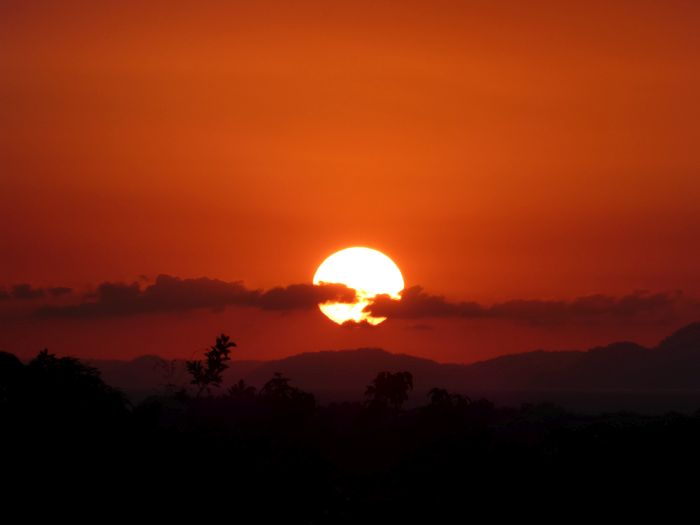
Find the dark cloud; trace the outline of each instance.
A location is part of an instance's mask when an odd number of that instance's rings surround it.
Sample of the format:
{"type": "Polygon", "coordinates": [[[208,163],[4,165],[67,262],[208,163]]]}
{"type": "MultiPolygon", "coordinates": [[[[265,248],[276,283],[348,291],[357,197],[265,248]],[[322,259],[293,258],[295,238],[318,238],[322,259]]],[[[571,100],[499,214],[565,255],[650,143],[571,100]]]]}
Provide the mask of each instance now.
{"type": "Polygon", "coordinates": [[[379,297],[366,309],[374,316],[383,316],[406,319],[439,318],[488,318],[514,320],[542,324],[606,318],[627,318],[655,316],[659,318],[675,316],[681,310],[699,310],[697,302],[687,300],[680,291],[655,293],[639,291],[620,297],[615,297],[601,294],[584,296],[569,301],[555,300],[512,300],[498,303],[488,306],[472,302],[450,302],[442,296],[428,294],[420,287],[412,287],[403,291],[401,301],[395,301],[386,296],[379,297]]]}
{"type": "Polygon", "coordinates": [[[599,294],[580,297],[569,301],[510,301],[492,305],[489,310],[490,316],[528,321],[557,322],[564,322],[570,319],[611,317],[618,318],[628,318],[653,315],[673,315],[678,308],[688,307],[684,304],[684,298],[680,292],[670,292],[652,293],[640,291],[620,297],[616,297],[599,294]]]}
{"type": "Polygon", "coordinates": [[[230,306],[239,306],[259,308],[266,310],[287,310],[306,309],[314,307],[320,302],[332,300],[347,302],[355,300],[355,292],[343,286],[335,285],[314,286],[310,284],[301,284],[275,288],[267,291],[249,290],[240,282],[228,282],[209,278],[183,279],[166,275],[159,275],[153,284],[143,287],[138,283],[127,284],[121,283],[102,283],[87,301],[73,305],[43,307],[36,314],[46,317],[90,317],[123,316],[150,313],[175,312],[202,308],[213,309],[221,309],[230,306]]]}
{"type": "MultiPolygon", "coordinates": [[[[196,309],[220,310],[232,306],[256,308],[267,311],[290,311],[316,308],[316,304],[328,301],[351,302],[355,299],[355,291],[338,284],[315,286],[311,284],[296,284],[264,290],[249,289],[240,282],[230,282],[208,278],[184,279],[160,274],[152,284],[103,282],[93,292],[75,300],[80,302],[68,305],[51,304],[51,298],[74,296],[73,290],[67,287],[35,288],[28,284],[15,284],[5,296],[10,299],[20,300],[45,298],[46,303],[36,311],[36,315],[48,317],[88,318],[188,311],[196,309]]],[[[497,319],[526,322],[532,324],[560,324],[570,322],[631,319],[672,320],[680,314],[700,313],[699,302],[688,298],[678,291],[655,293],[640,291],[618,297],[600,294],[583,296],[570,300],[512,300],[486,305],[471,301],[451,301],[440,295],[433,295],[416,286],[403,291],[401,301],[396,301],[381,295],[366,309],[372,316],[412,320],[444,318],[497,319]]],[[[418,323],[415,329],[426,329],[427,325],[418,323]]],[[[350,322],[347,326],[358,327],[358,323],[350,322]]]]}
{"type": "Polygon", "coordinates": [[[53,287],[47,289],[48,293],[53,297],[59,297],[71,294],[72,293],[72,289],[68,287],[53,287]]]}
{"type": "Polygon", "coordinates": [[[44,298],[47,296],[58,297],[70,294],[73,289],[66,287],[36,288],[30,284],[24,283],[12,285],[8,293],[4,288],[0,288],[0,300],[7,300],[11,299],[18,300],[32,300],[44,298]]]}
{"type": "Polygon", "coordinates": [[[355,291],[342,285],[334,284],[325,284],[321,286],[316,286],[309,284],[295,284],[285,287],[279,287],[273,288],[261,294],[257,303],[260,308],[267,310],[285,310],[314,308],[321,302],[333,301],[340,302],[353,302],[356,296],[355,291]]]}
{"type": "Polygon", "coordinates": [[[482,317],[486,314],[484,307],[474,302],[449,302],[442,296],[428,294],[419,286],[404,289],[401,301],[394,300],[387,296],[378,296],[373,303],[366,308],[373,316],[410,319],[454,317],[482,317]]]}
{"type": "Polygon", "coordinates": [[[17,284],[12,286],[11,293],[12,298],[21,300],[25,300],[36,299],[44,297],[47,293],[42,289],[38,288],[34,288],[29,284],[17,284]]]}

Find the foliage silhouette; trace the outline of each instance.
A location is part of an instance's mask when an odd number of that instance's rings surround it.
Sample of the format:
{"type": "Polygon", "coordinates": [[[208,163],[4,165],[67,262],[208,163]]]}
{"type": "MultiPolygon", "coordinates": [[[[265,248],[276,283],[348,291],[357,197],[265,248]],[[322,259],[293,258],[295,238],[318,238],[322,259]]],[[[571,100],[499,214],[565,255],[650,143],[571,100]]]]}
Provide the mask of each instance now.
{"type": "Polygon", "coordinates": [[[404,407],[413,383],[413,374],[380,372],[368,388],[368,402],[322,405],[278,372],[258,391],[241,380],[222,395],[182,396],[166,392],[131,407],[120,393],[104,383],[96,370],[72,358],[59,358],[44,351],[26,365],[11,354],[0,354],[0,448],[3,452],[3,477],[14,482],[22,473],[34,482],[54,477],[50,490],[74,502],[75,490],[66,486],[68,478],[82,481],[83,494],[98,492],[113,504],[123,504],[123,490],[115,490],[128,475],[133,495],[160,495],[185,501],[212,499],[212,485],[201,480],[226,480],[214,487],[237,494],[237,509],[248,504],[261,520],[276,512],[289,523],[442,522],[440,511],[492,512],[496,505],[511,504],[524,512],[518,501],[538,505],[562,501],[567,491],[579,498],[583,490],[620,496],[619,486],[644,490],[659,498],[659,488],[687,478],[676,474],[700,470],[700,415],[573,414],[549,403],[499,408],[486,399],[473,399],[436,387],[430,391],[423,407],[404,407]],[[393,410],[374,410],[379,405],[393,410]],[[586,483],[594,475],[595,484],[586,483]]]}
{"type": "Polygon", "coordinates": [[[72,357],[57,357],[44,349],[26,365],[5,355],[0,360],[0,408],[3,414],[15,427],[12,431],[32,429],[37,436],[49,430],[55,437],[70,428],[81,428],[81,434],[120,425],[132,407],[124,394],[104,383],[97,369],[86,365],[72,357]]]}
{"type": "Polygon", "coordinates": [[[227,394],[231,397],[240,398],[251,398],[255,396],[256,392],[256,387],[249,385],[241,378],[237,383],[228,388],[227,394]]]}
{"type": "Polygon", "coordinates": [[[427,394],[429,401],[429,407],[436,409],[449,409],[459,407],[464,407],[468,405],[472,402],[469,397],[458,394],[450,393],[445,389],[434,387],[427,394]]]}
{"type": "Polygon", "coordinates": [[[18,382],[22,379],[24,371],[24,366],[18,358],[12,354],[4,352],[0,352],[0,403],[9,401],[10,396],[12,396],[18,382]]]}
{"type": "Polygon", "coordinates": [[[280,372],[276,372],[273,376],[262,388],[260,392],[261,397],[267,399],[279,400],[286,399],[291,399],[295,388],[289,385],[290,379],[285,377],[280,372]]]}
{"type": "Polygon", "coordinates": [[[216,338],[216,343],[205,354],[205,361],[199,360],[186,361],[186,368],[192,377],[191,383],[197,387],[197,398],[205,391],[209,394],[212,387],[219,387],[223,380],[223,372],[229,367],[225,362],[230,360],[230,349],[237,346],[227,335],[222,334],[216,338]]]}
{"type": "Polygon", "coordinates": [[[306,409],[310,410],[314,408],[316,402],[314,395],[297,388],[290,385],[290,379],[286,377],[280,372],[276,372],[273,376],[260,390],[259,395],[262,400],[277,406],[292,407],[303,410],[306,409]]]}
{"type": "Polygon", "coordinates": [[[413,389],[413,377],[411,373],[406,371],[393,373],[385,371],[379,373],[372,382],[366,389],[365,395],[369,398],[368,403],[372,405],[384,406],[389,405],[398,410],[408,398],[408,392],[413,389]]]}

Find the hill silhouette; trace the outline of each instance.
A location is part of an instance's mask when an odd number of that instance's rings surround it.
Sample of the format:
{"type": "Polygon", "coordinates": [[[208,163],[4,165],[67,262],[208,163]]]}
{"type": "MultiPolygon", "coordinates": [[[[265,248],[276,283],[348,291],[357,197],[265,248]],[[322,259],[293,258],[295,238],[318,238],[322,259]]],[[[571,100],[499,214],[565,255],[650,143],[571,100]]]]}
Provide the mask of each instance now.
{"type": "MultiPolygon", "coordinates": [[[[57,357],[45,350],[25,364],[11,354],[0,354],[0,446],[4,452],[4,474],[9,480],[50,479],[53,494],[73,503],[76,493],[104,499],[110,506],[124,505],[124,487],[154,506],[176,500],[178,513],[192,502],[209,502],[214,492],[233,495],[238,514],[247,506],[267,522],[271,516],[292,523],[434,522],[436,513],[489,512],[508,501],[522,514],[518,499],[538,505],[560,502],[566,510],[596,503],[592,488],[618,502],[620,486],[630,490],[634,497],[658,501],[662,490],[670,488],[673,499],[699,465],[700,410],[690,414],[643,415],[626,412],[581,415],[551,402],[506,407],[478,394],[469,380],[490,380],[502,386],[525,380],[543,383],[577,379],[580,384],[618,384],[618,380],[634,384],[656,371],[657,384],[665,385],[670,371],[697,361],[698,326],[692,325],[673,334],[653,349],[630,343],[617,343],[585,352],[531,352],[468,365],[449,365],[374,349],[303,354],[268,363],[231,362],[227,353],[219,361],[208,358],[228,347],[229,338],[223,334],[204,356],[201,367],[189,366],[190,389],[165,389],[138,402],[130,401],[94,367],[70,357],[57,357]],[[301,383],[342,386],[358,378],[352,402],[324,403],[301,383]],[[265,381],[260,388],[241,381],[229,388],[218,384],[221,370],[230,371],[229,382],[239,374],[265,381]],[[430,391],[411,407],[407,401],[416,386],[430,391]],[[458,382],[469,394],[447,389],[446,381],[458,382]]],[[[183,363],[148,356],[128,362],[104,361],[103,366],[132,380],[170,382],[183,363]]],[[[546,391],[552,402],[555,387],[546,391]]]]}
{"type": "MultiPolygon", "coordinates": [[[[583,351],[536,351],[507,355],[470,364],[448,364],[404,354],[390,353],[378,348],[368,348],[304,353],[273,361],[232,361],[225,375],[227,386],[241,379],[258,388],[277,371],[291,377],[299,387],[314,392],[323,400],[356,400],[362,397],[364,385],[379,370],[395,371],[411,370],[415,378],[415,387],[411,398],[421,403],[429,389],[436,385],[459,392],[471,394],[476,392],[504,402],[555,400],[567,406],[566,396],[571,393],[595,395],[628,393],[690,396],[690,407],[700,398],[700,321],[681,328],[650,349],[633,342],[617,342],[583,351]]],[[[184,361],[166,361],[155,356],[145,356],[128,362],[92,360],[90,364],[100,369],[106,382],[133,394],[149,392],[169,382],[176,384],[185,377],[184,361]]],[[[683,408],[672,404],[665,408],[683,408]]]]}

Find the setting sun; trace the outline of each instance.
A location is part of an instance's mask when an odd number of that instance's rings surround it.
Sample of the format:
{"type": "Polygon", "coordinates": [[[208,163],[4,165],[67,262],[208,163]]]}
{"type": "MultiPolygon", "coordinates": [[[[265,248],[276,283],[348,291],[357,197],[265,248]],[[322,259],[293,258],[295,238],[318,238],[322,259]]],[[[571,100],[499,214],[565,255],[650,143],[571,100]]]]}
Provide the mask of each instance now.
{"type": "Polygon", "coordinates": [[[404,281],[398,266],[387,256],[376,250],[363,247],[352,247],[337,252],[328,257],[318,268],[313,279],[314,285],[324,284],[342,284],[357,291],[355,303],[330,302],[319,304],[319,308],[325,315],[338,324],[342,324],[349,321],[360,322],[365,321],[370,324],[377,325],[384,321],[386,317],[372,317],[365,309],[377,295],[387,295],[396,300],[400,300],[400,293],[404,287],[404,281]]]}

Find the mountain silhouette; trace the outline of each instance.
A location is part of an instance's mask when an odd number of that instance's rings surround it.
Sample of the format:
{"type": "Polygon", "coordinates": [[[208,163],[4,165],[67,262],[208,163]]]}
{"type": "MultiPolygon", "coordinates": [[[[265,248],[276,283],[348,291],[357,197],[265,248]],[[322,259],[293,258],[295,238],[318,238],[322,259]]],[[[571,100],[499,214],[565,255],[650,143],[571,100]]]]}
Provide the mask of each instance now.
{"type": "MultiPolygon", "coordinates": [[[[190,378],[186,370],[185,360],[179,359],[168,360],[154,355],[144,355],[131,360],[115,360],[85,359],[86,363],[99,369],[106,383],[117,387],[126,392],[133,398],[140,399],[160,390],[169,385],[183,386],[189,383],[190,378]]],[[[265,362],[259,361],[237,360],[239,361],[231,361],[226,375],[227,381],[224,386],[228,387],[240,378],[246,377],[265,362]]]]}
{"type": "MultiPolygon", "coordinates": [[[[568,393],[641,392],[653,394],[660,392],[698,392],[696,399],[700,399],[700,321],[681,328],[651,348],[627,341],[617,342],[583,351],[536,351],[507,355],[470,364],[448,364],[403,354],[393,354],[377,348],[312,352],[300,354],[273,361],[231,361],[225,376],[224,388],[242,379],[247,383],[260,388],[274,373],[279,372],[292,379],[299,388],[316,393],[320,399],[328,401],[361,399],[368,383],[380,371],[410,371],[414,378],[413,399],[422,402],[428,391],[435,386],[472,395],[482,393],[496,399],[498,392],[544,392],[552,399],[554,392],[568,393]]],[[[170,383],[185,383],[184,361],[167,361],[155,356],[145,356],[128,362],[91,360],[90,364],[101,369],[106,382],[129,392],[146,392],[170,383]]],[[[505,398],[513,402],[530,400],[525,396],[505,398]]]]}
{"type": "Polygon", "coordinates": [[[678,330],[663,340],[658,346],[658,348],[665,351],[685,353],[690,352],[700,352],[700,322],[695,322],[684,327],[678,330]]]}

